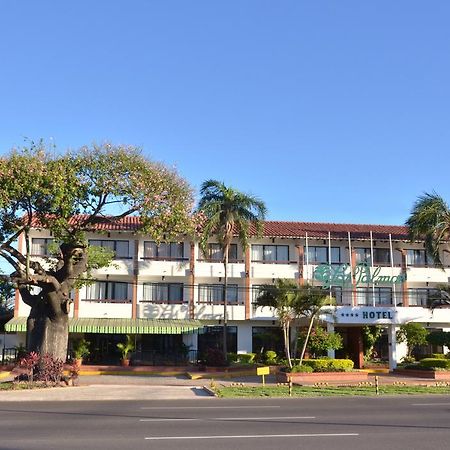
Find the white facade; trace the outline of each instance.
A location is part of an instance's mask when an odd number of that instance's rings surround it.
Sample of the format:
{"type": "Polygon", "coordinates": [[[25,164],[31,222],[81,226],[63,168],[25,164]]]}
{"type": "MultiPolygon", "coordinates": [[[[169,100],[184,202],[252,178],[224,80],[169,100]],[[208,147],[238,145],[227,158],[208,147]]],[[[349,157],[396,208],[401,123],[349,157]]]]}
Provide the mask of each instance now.
{"type": "MultiPolygon", "coordinates": [[[[289,223],[294,230],[281,236],[267,233],[264,237],[251,239],[250,248],[245,251],[235,239],[228,269],[229,294],[227,312],[229,326],[237,327],[236,352],[251,352],[253,327],[276,327],[276,314],[268,308],[254,308],[252,304],[254,293],[260,285],[272,283],[278,277],[319,285],[323,284],[315,276],[317,268],[330,263],[331,268],[347,264],[350,275],[358,263],[365,262],[369,273],[385,280],[379,283],[370,280],[358,285],[353,274],[347,286],[333,285],[330,290],[336,297],[337,306],[321,317],[329,328],[350,327],[379,324],[385,325],[389,330],[391,367],[395,367],[404,352],[395,342],[395,329],[403,323],[419,322],[430,328],[450,328],[450,309],[426,309],[430,297],[440,285],[448,283],[450,276],[450,253],[442,251],[443,268],[434,267],[426,258],[423,242],[410,243],[404,231],[397,232],[400,236],[392,237],[398,227],[393,227],[393,233],[377,231],[376,238],[370,226],[359,226],[364,229],[352,235],[351,226],[341,225],[339,231],[334,224],[322,224],[320,229],[313,232],[304,231],[308,224],[289,223]],[[403,281],[391,283],[387,279],[403,281]],[[329,225],[334,227],[330,232],[329,225]]],[[[203,255],[197,244],[186,238],[179,243],[157,245],[147,237],[126,231],[103,234],[91,233],[88,237],[92,244],[110,247],[116,252],[116,257],[110,266],[93,272],[96,284],[82,288],[73,295],[74,302],[70,317],[88,318],[199,319],[210,325],[220,326],[223,322],[224,309],[222,287],[225,273],[215,239],[211,239],[211,247],[208,255],[203,255]]],[[[30,239],[31,248],[42,258],[51,236],[44,230],[35,230],[30,239]]],[[[27,317],[30,308],[18,299],[15,312],[16,317],[27,317]]],[[[187,334],[183,339],[186,345],[196,349],[198,339],[187,334]]]]}

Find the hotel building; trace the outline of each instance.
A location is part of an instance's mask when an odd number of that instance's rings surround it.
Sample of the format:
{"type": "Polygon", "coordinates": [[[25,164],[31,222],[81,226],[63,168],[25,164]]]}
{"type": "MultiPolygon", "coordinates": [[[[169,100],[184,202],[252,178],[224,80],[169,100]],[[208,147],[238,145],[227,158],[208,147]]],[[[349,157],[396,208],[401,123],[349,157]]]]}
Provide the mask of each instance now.
{"type": "MultiPolygon", "coordinates": [[[[336,306],[326,309],[319,319],[328,330],[338,332],[343,336],[344,348],[336,352],[330,351],[329,356],[350,357],[358,368],[363,364],[362,328],[368,325],[383,325],[384,332],[378,351],[393,369],[406,353],[406,346],[397,342],[396,333],[400,325],[410,322],[418,322],[430,329],[450,330],[450,312],[440,300],[439,286],[448,283],[450,275],[450,254],[446,248],[442,249],[441,259],[444,267],[437,267],[426,253],[423,242],[410,242],[405,226],[368,225],[265,221],[262,237],[251,237],[249,247],[244,251],[236,238],[230,248],[228,272],[228,350],[237,353],[257,352],[282,348],[280,329],[275,313],[269,308],[255,307],[254,300],[261,285],[273,283],[276,278],[293,279],[300,285],[307,283],[321,287],[335,298],[336,306]]],[[[115,256],[111,266],[94,271],[95,282],[72,293],[73,303],[70,313],[69,341],[84,336],[92,345],[92,362],[117,362],[116,343],[124,340],[126,334],[134,334],[136,341],[135,360],[157,364],[173,361],[183,352],[195,361],[198,352],[221,345],[223,320],[223,288],[224,270],[220,245],[211,237],[206,255],[201,252],[197,243],[184,236],[179,242],[156,243],[148,237],[138,233],[139,221],[138,217],[128,217],[115,224],[99,224],[88,236],[90,244],[113,249],[115,256]]],[[[29,307],[16,295],[14,318],[6,324],[7,336],[4,345],[24,344],[29,307]]],[[[46,229],[32,229],[30,240],[33,257],[47,259],[52,238],[46,229]]],[[[18,249],[23,249],[25,244],[21,238],[18,249]]]]}

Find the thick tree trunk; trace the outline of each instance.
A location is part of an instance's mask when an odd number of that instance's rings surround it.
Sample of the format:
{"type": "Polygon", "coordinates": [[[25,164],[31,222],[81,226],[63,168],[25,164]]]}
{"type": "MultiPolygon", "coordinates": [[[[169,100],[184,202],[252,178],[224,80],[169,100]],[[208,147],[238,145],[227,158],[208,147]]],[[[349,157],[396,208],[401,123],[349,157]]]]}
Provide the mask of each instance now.
{"type": "Polygon", "coordinates": [[[68,303],[67,298],[60,294],[53,292],[49,294],[42,293],[42,298],[32,308],[29,316],[27,320],[27,350],[37,352],[42,355],[49,354],[56,358],[66,361],[68,341],[68,303]],[[50,304],[55,304],[59,305],[59,308],[50,307],[50,304]]]}

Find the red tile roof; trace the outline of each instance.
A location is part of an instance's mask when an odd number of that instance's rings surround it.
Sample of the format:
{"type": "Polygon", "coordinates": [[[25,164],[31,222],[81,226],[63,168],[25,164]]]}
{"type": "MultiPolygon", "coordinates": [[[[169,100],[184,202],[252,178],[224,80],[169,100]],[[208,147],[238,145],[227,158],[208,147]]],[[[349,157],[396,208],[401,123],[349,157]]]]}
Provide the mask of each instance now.
{"type": "MultiPolygon", "coordinates": [[[[271,238],[303,238],[307,235],[312,238],[328,239],[328,233],[330,233],[332,239],[347,239],[350,231],[352,239],[370,239],[370,232],[372,232],[373,239],[389,239],[389,233],[394,240],[408,240],[408,230],[406,226],[388,225],[343,224],[329,223],[303,222],[265,221],[264,224],[263,236],[271,238]]],[[[103,221],[92,225],[92,230],[110,231],[138,231],[140,226],[140,218],[137,216],[128,216],[119,220],[113,221],[106,219],[103,221]]],[[[70,221],[74,224],[78,221],[82,220],[84,216],[76,216],[70,221]]],[[[41,228],[39,223],[36,219],[32,222],[35,228],[41,228]]],[[[255,235],[255,228],[251,226],[250,234],[255,235]]]]}

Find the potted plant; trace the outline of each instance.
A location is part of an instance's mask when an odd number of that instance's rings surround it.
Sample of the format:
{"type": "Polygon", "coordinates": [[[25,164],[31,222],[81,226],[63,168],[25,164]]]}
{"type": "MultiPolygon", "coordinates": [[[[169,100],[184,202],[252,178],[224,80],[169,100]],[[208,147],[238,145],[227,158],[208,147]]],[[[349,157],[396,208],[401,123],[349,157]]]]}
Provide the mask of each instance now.
{"type": "Polygon", "coordinates": [[[83,338],[78,340],[74,341],[73,345],[74,363],[78,365],[79,366],[81,366],[84,357],[89,355],[90,351],[89,347],[90,343],[83,338]]]}
{"type": "Polygon", "coordinates": [[[126,342],[124,343],[119,343],[118,342],[117,347],[121,352],[122,357],[121,360],[121,365],[124,366],[129,366],[130,362],[129,357],[129,353],[131,353],[135,348],[135,347],[132,335],[127,335],[126,338],[126,342]]]}

